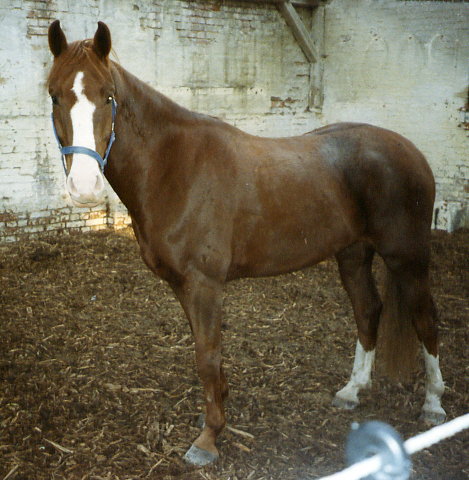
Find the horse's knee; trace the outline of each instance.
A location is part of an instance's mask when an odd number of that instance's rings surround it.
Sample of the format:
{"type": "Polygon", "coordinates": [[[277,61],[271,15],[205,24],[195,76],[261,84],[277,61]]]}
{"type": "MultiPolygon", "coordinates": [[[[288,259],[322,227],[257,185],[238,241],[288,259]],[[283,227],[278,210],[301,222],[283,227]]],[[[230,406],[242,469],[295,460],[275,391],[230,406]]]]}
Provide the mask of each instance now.
{"type": "Polygon", "coordinates": [[[221,353],[219,349],[208,350],[205,345],[199,346],[196,343],[196,354],[197,370],[200,377],[204,381],[215,381],[216,379],[220,379],[221,363],[221,353]]]}

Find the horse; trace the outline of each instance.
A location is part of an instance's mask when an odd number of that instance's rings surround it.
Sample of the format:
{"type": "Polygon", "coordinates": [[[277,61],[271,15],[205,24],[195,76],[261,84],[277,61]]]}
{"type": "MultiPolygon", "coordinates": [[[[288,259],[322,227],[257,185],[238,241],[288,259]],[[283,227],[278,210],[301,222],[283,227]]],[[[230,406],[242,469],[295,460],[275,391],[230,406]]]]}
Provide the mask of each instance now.
{"type": "Polygon", "coordinates": [[[446,414],[440,403],[445,388],[439,365],[437,314],[429,284],[430,236],[435,187],[432,171],[422,153],[407,139],[394,132],[363,123],[339,123],[323,127],[303,135],[283,138],[262,138],[244,132],[212,116],[192,112],[159,93],[109,58],[112,44],[110,29],[101,21],[92,39],[69,43],[57,19],[48,28],[48,43],[54,59],[47,81],[52,103],[52,119],[66,174],[66,187],[75,205],[89,207],[104,202],[106,179],[128,210],[142,258],[151,271],[168,282],[188,318],[194,340],[196,362],[205,397],[205,418],[202,430],[183,458],[194,465],[208,465],[220,456],[215,442],[226,423],[223,404],[228,394],[228,385],[222,364],[221,339],[222,294],[225,283],[238,278],[279,275],[308,267],[335,255],[341,279],[352,305],[358,336],[350,381],[334,397],[333,406],[350,410],[359,404],[358,392],[370,384],[380,323],[391,327],[380,329],[380,349],[386,350],[390,372],[401,378],[406,368],[398,362],[412,356],[412,345],[422,345],[426,374],[426,389],[422,417],[434,425],[443,422],[446,414]],[[386,267],[386,288],[380,296],[371,270],[375,253],[382,258],[386,267]]]}

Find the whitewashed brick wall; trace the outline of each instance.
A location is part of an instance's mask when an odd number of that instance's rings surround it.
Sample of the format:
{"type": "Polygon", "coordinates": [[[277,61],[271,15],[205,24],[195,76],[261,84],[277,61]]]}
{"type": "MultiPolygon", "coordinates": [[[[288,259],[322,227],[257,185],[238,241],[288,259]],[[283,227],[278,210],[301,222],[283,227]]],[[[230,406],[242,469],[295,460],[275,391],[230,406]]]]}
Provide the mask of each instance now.
{"type": "Polygon", "coordinates": [[[451,231],[460,226],[469,227],[468,208],[469,182],[469,132],[460,127],[460,110],[468,100],[469,68],[469,2],[364,0],[333,0],[326,7],[326,45],[324,106],[323,113],[328,123],[343,120],[358,120],[373,123],[400,132],[410,139],[423,151],[430,163],[437,181],[437,227],[451,231]]]}
{"type": "Polygon", "coordinates": [[[50,103],[44,83],[52,60],[47,45],[47,28],[52,20],[59,18],[70,41],[94,36],[97,20],[104,20],[111,29],[117,59],[124,67],[186,107],[220,117],[252,133],[263,135],[291,135],[339,120],[367,121],[394,129],[410,137],[427,156],[438,180],[438,228],[451,229],[467,223],[467,135],[458,125],[458,108],[464,106],[467,78],[469,3],[409,2],[374,0],[330,0],[321,12],[297,9],[325,55],[320,66],[324,69],[324,104],[322,111],[309,109],[310,66],[275,6],[256,2],[240,2],[228,0],[86,0],[79,2],[64,0],[0,0],[0,240],[14,240],[24,235],[53,230],[71,231],[123,226],[127,221],[125,211],[111,191],[106,210],[85,210],[72,207],[65,192],[62,166],[50,125],[50,103]],[[321,22],[324,17],[325,35],[322,40],[321,22]]]}

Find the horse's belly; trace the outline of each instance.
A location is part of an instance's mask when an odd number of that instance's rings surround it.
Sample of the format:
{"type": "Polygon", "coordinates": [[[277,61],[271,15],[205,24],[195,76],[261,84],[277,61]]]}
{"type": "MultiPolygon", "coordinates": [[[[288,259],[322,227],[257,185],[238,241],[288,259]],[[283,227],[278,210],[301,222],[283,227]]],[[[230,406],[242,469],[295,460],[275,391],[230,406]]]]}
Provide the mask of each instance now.
{"type": "Polygon", "coordinates": [[[308,215],[304,211],[301,217],[293,216],[279,218],[273,222],[259,219],[246,238],[240,230],[235,236],[233,243],[233,259],[230,277],[269,276],[294,271],[317,263],[333,255],[358,239],[361,229],[350,212],[344,212],[340,209],[335,211],[325,211],[320,214],[316,212],[308,215]]]}
{"type": "Polygon", "coordinates": [[[363,229],[360,209],[340,171],[320,154],[311,139],[307,137],[273,145],[268,156],[253,172],[249,171],[238,184],[247,188],[237,192],[238,201],[236,208],[232,244],[233,261],[231,270],[234,276],[264,276],[293,271],[316,263],[336,253],[357,240],[363,229]]]}

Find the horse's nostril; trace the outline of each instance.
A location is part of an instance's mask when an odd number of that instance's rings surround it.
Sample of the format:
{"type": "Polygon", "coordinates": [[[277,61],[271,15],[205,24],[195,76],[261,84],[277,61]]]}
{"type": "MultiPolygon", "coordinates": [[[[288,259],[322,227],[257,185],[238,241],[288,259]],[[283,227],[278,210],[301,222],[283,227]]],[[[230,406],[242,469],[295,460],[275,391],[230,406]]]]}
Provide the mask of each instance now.
{"type": "Polygon", "coordinates": [[[101,175],[97,175],[96,180],[95,186],[95,190],[96,192],[100,192],[104,188],[104,184],[103,179],[101,175]]]}
{"type": "Polygon", "coordinates": [[[77,194],[77,190],[72,177],[69,175],[67,179],[67,186],[70,194],[76,195],[77,194]]]}

